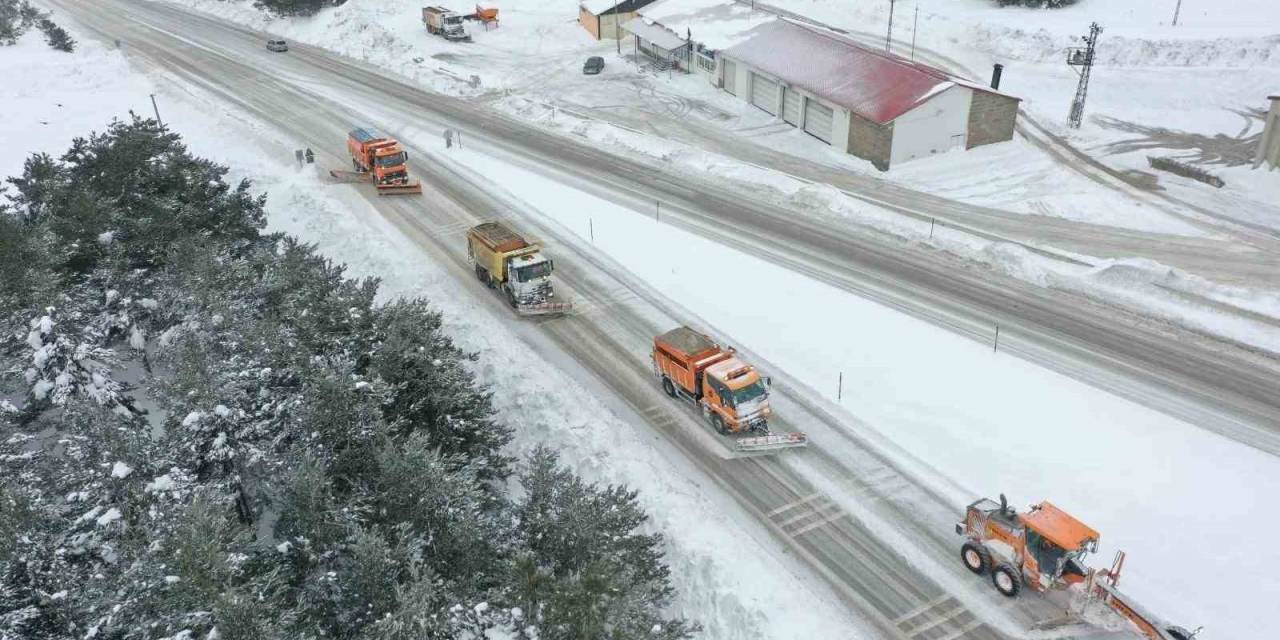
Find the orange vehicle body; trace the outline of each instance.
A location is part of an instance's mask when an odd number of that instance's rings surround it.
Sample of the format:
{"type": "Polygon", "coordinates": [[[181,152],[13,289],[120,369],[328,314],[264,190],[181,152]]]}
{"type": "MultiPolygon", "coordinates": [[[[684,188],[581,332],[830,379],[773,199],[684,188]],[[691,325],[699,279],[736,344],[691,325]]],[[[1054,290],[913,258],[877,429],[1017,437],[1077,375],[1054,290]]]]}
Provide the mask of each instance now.
{"type": "Polygon", "coordinates": [[[361,128],[350,131],[347,146],[355,170],[360,173],[369,175],[376,187],[380,190],[411,191],[420,192],[421,188],[419,184],[410,180],[407,168],[407,154],[396,140],[381,135],[368,129],[361,128]]]}
{"type": "Polygon", "coordinates": [[[486,23],[493,22],[497,22],[499,11],[498,7],[485,7],[477,3],[475,14],[476,19],[486,23]]]}
{"type": "Polygon", "coordinates": [[[985,498],[968,505],[964,522],[956,524],[956,533],[968,538],[961,550],[961,559],[972,572],[979,574],[990,572],[994,585],[1004,596],[1015,597],[1024,584],[1036,591],[1065,588],[1084,583],[1083,592],[1090,598],[1098,599],[1129,620],[1150,640],[1191,640],[1197,633],[1163,621],[1134,603],[1116,588],[1125,553],[1119,551],[1111,569],[1098,571],[1089,568],[1083,563],[1084,556],[1097,550],[1099,533],[1047,501],[1034,505],[1024,514],[1009,508],[1003,494],[999,504],[985,498]]]}
{"type": "Polygon", "coordinates": [[[768,380],[762,377],[755,368],[738,358],[734,350],[721,347],[709,338],[686,327],[679,327],[656,337],[651,355],[656,375],[663,381],[663,390],[673,397],[682,397],[698,405],[707,419],[721,434],[754,431],[767,433],[767,419],[772,413],[768,403],[768,380]]]}

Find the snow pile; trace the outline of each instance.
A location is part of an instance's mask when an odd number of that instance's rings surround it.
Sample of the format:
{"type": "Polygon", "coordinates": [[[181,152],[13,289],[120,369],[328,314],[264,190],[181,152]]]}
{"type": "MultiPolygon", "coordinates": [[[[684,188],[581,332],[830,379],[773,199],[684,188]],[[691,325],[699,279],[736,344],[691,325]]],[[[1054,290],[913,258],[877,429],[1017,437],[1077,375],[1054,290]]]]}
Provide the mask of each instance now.
{"type": "Polygon", "coordinates": [[[714,50],[726,49],[745,39],[753,29],[771,21],[777,17],[732,0],[662,0],[640,9],[638,13],[647,20],[660,24],[682,38],[690,35],[693,41],[704,45],[714,50]]]}

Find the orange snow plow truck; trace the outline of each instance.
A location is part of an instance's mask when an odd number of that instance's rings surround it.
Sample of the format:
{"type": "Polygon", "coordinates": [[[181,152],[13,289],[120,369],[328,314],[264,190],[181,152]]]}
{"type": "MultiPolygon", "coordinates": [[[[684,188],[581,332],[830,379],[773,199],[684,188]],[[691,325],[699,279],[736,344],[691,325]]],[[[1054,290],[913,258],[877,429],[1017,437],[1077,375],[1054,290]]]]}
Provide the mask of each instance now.
{"type": "Polygon", "coordinates": [[[967,506],[965,521],[955,524],[956,533],[966,538],[960,553],[962,561],[971,572],[980,575],[989,573],[995,589],[1007,597],[1017,597],[1024,585],[1035,591],[1047,591],[1081,585],[1079,593],[1090,602],[1101,601],[1129,620],[1150,640],[1192,640],[1199,630],[1193,631],[1167,623],[1138,605],[1116,588],[1125,557],[1124,552],[1118,552],[1111,569],[1095,570],[1084,565],[1084,557],[1097,551],[1100,536],[1096,531],[1047,501],[1032,506],[1023,514],[1010,507],[1002,493],[999,504],[985,497],[967,506]]]}
{"type": "Polygon", "coordinates": [[[362,181],[371,181],[375,186],[379,195],[421,194],[422,184],[409,178],[407,167],[407,154],[396,140],[384,136],[367,128],[358,128],[349,132],[347,146],[352,162],[354,172],[330,170],[331,176],[342,179],[353,178],[362,181]]]}
{"type": "Polygon", "coordinates": [[[699,408],[703,416],[719,434],[735,438],[734,449],[744,452],[773,450],[807,445],[807,437],[805,433],[769,434],[768,419],[772,412],[769,402],[770,379],[760,375],[756,369],[739,358],[733,348],[723,348],[708,337],[687,327],[679,327],[656,337],[651,355],[655,372],[666,395],[689,401],[699,408]]]}

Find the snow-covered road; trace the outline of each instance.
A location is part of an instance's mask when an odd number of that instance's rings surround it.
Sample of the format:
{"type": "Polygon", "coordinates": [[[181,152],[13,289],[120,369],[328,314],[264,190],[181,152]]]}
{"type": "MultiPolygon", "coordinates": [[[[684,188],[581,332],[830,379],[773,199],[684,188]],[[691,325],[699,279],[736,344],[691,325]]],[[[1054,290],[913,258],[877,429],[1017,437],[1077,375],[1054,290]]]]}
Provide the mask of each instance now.
{"type": "MultiPolygon", "coordinates": [[[[961,581],[965,576],[954,561],[943,566],[941,559],[947,555],[945,526],[947,519],[953,517],[957,499],[963,500],[963,491],[929,469],[930,465],[941,466],[927,454],[931,448],[947,449],[944,453],[955,455],[959,453],[956,444],[965,429],[973,428],[979,416],[962,410],[965,396],[982,390],[974,387],[957,387],[954,391],[957,395],[939,397],[941,404],[934,408],[910,398],[903,399],[901,389],[915,382],[927,393],[936,393],[939,388],[958,377],[977,381],[980,377],[976,366],[972,368],[966,366],[960,371],[940,371],[935,373],[945,379],[930,379],[921,373],[920,366],[928,366],[927,355],[945,353],[953,357],[947,361],[960,365],[972,365],[978,361],[974,345],[947,334],[941,334],[951,341],[931,342],[936,338],[931,333],[915,334],[920,327],[912,327],[910,334],[903,328],[910,319],[899,315],[889,320],[876,321],[869,310],[875,306],[857,300],[843,291],[830,287],[821,290],[801,289],[797,281],[780,280],[777,271],[788,277],[796,277],[781,270],[769,271],[770,276],[753,283],[749,278],[742,283],[768,289],[770,293],[762,298],[776,300],[782,305],[786,295],[798,295],[807,300],[820,299],[824,300],[841,301],[845,304],[857,303],[849,308],[841,307],[841,312],[825,317],[832,318],[857,318],[857,332],[869,336],[876,341],[884,341],[886,348],[894,347],[900,352],[916,355],[911,359],[904,359],[900,369],[880,371],[872,370],[861,371],[864,377],[857,379],[862,385],[858,393],[867,394],[858,399],[863,401],[851,407],[855,413],[868,419],[872,426],[882,431],[890,431],[885,424],[899,425],[899,418],[909,418],[901,431],[888,434],[888,443],[876,437],[874,442],[867,442],[872,436],[860,432],[861,425],[847,414],[836,411],[837,416],[825,417],[820,414],[828,410],[810,389],[819,386],[825,387],[830,386],[829,376],[832,366],[842,367],[837,357],[841,355],[846,362],[852,360],[855,366],[870,361],[893,363],[898,360],[893,349],[880,352],[865,350],[866,342],[855,339],[838,343],[843,354],[815,351],[813,344],[788,340],[779,342],[777,337],[783,328],[793,332],[802,321],[822,319],[820,314],[808,313],[801,317],[767,314],[747,313],[744,321],[744,310],[751,311],[753,307],[742,302],[744,298],[754,302],[760,298],[754,297],[750,286],[746,293],[730,291],[723,292],[730,298],[725,299],[696,295],[700,290],[680,291],[675,281],[663,279],[659,273],[647,273],[643,270],[654,265],[651,253],[648,260],[635,263],[622,259],[625,252],[616,247],[609,247],[609,254],[640,276],[645,282],[639,282],[637,278],[625,275],[620,271],[612,274],[610,282],[601,287],[597,287],[585,265],[599,259],[602,252],[581,246],[582,242],[576,242],[566,230],[581,232],[579,219],[564,218],[553,222],[560,227],[546,226],[547,222],[538,223],[536,219],[528,219],[532,224],[545,226],[537,227],[553,241],[553,252],[562,255],[576,255],[575,259],[560,263],[567,267],[564,272],[570,279],[571,286],[582,285],[579,289],[579,294],[585,297],[591,297],[597,310],[603,307],[611,311],[607,314],[597,314],[593,317],[581,316],[573,322],[558,323],[545,323],[542,327],[563,350],[580,358],[594,352],[595,359],[580,363],[609,383],[615,393],[622,389],[646,388],[643,359],[644,343],[655,327],[664,322],[694,318],[700,315],[707,320],[704,326],[718,328],[738,341],[744,340],[779,370],[793,373],[794,384],[788,384],[783,388],[784,401],[780,403],[780,408],[785,409],[794,418],[807,414],[805,418],[799,418],[807,429],[811,423],[818,426],[827,425],[827,432],[818,432],[827,442],[852,456],[859,462],[879,460],[880,466],[873,468],[850,464],[849,460],[841,461],[829,450],[813,453],[812,467],[806,469],[807,460],[805,456],[795,456],[800,475],[789,465],[766,461],[754,461],[737,464],[730,464],[699,453],[703,439],[695,438],[689,442],[690,420],[663,407],[661,398],[649,384],[647,391],[622,395],[634,414],[644,416],[643,420],[672,438],[685,453],[698,462],[703,472],[714,478],[738,500],[741,508],[758,513],[783,513],[775,510],[788,507],[816,487],[828,491],[821,483],[831,481],[831,471],[838,471],[849,474],[853,487],[836,487],[830,490],[832,499],[840,502],[851,514],[850,521],[838,523],[823,529],[831,531],[819,539],[809,535],[803,539],[794,531],[774,531],[774,535],[787,540],[793,548],[810,554],[808,561],[822,564],[810,546],[820,554],[836,551],[847,552],[855,540],[868,544],[873,540],[884,546],[884,539],[894,540],[892,527],[901,527],[907,533],[899,533],[905,538],[899,541],[906,546],[895,550],[879,546],[850,558],[839,558],[835,563],[839,570],[835,576],[825,576],[835,582],[856,580],[860,581],[873,580],[867,576],[883,569],[884,562],[892,565],[892,571],[879,576],[880,580],[889,581],[882,585],[862,585],[849,597],[857,601],[856,595],[861,594],[862,602],[856,603],[871,617],[881,616],[890,621],[896,616],[937,599],[939,586],[945,587],[943,595],[950,593],[983,616],[993,619],[996,625],[1008,625],[1010,615],[1015,621],[1035,612],[1026,610],[1007,611],[1008,605],[996,602],[987,592],[961,581]],[[958,413],[963,419],[949,425],[939,421],[939,416],[949,417],[950,403],[962,408],[958,413]],[[923,559],[915,559],[914,563],[923,564],[924,567],[914,566],[912,561],[893,557],[899,554],[912,555],[912,545],[923,551],[923,559]],[[892,441],[903,446],[918,458],[924,460],[924,465],[908,456],[895,455],[892,441]],[[869,398],[873,400],[886,395],[889,399],[908,400],[906,404],[889,402],[879,405],[868,405],[865,401],[869,398]],[[943,536],[926,532],[917,535],[913,532],[937,527],[940,522],[944,525],[943,536]],[[858,500],[846,500],[840,495],[855,490],[861,492],[858,500]],[[889,342],[888,336],[909,336],[905,340],[911,344],[889,342]],[[865,413],[867,406],[881,406],[884,414],[865,413]],[[674,304],[669,301],[656,308],[654,299],[664,300],[667,294],[675,300],[674,304]],[[901,517],[905,512],[918,516],[905,521],[893,521],[893,517],[901,517]],[[875,384],[885,384],[892,380],[893,384],[882,388],[879,393],[872,393],[875,384]],[[841,442],[841,438],[851,434],[860,439],[841,442]],[[772,317],[774,324],[758,323],[763,319],[772,317]],[[855,570],[859,562],[866,563],[863,571],[855,570]],[[631,361],[611,354],[626,353],[631,361]],[[656,296],[655,290],[661,290],[665,296],[656,296]],[[766,478],[774,478],[774,484],[770,485],[766,478]],[[941,413],[937,407],[945,408],[948,413],[941,413]],[[902,375],[915,376],[904,381],[902,375]],[[948,439],[939,442],[938,435],[948,439]],[[711,307],[697,306],[711,303],[711,307]],[[568,328],[560,327],[564,324],[573,326],[568,328]],[[849,540],[841,540],[841,536],[847,536],[849,540]],[[938,428],[950,426],[950,430],[938,428]],[[874,599],[870,597],[870,593],[876,594],[874,599]],[[724,312],[731,315],[716,315],[724,312]],[[809,477],[803,475],[810,470],[809,477]],[[607,354],[601,359],[600,353],[607,354]],[[574,278],[584,278],[578,282],[574,278]],[[656,413],[648,410],[656,408],[656,413]],[[814,474],[812,469],[820,469],[814,474]]],[[[442,201],[432,200],[425,213],[406,203],[379,203],[376,210],[398,222],[399,231],[416,238],[439,258],[455,261],[455,273],[460,250],[454,239],[468,220],[474,220],[476,215],[513,206],[513,201],[504,202],[500,194],[486,194],[466,184],[475,185],[477,181],[474,173],[469,175],[454,168],[447,168],[448,163],[442,163],[442,169],[432,179],[432,184],[445,192],[454,203],[453,207],[461,206],[461,212],[452,210],[442,201]],[[424,215],[427,221],[424,226],[424,215]]],[[[256,108],[258,116],[270,119],[274,126],[283,128],[290,142],[324,145],[327,139],[342,135],[346,122],[333,121],[333,116],[351,116],[344,106],[319,102],[314,94],[306,95],[299,93],[300,89],[305,89],[305,84],[300,84],[292,88],[284,86],[265,88],[263,83],[257,83],[259,88],[238,96],[225,96],[237,101],[244,107],[256,108]],[[292,118],[272,114],[272,105],[280,106],[279,99],[291,100],[300,97],[313,100],[313,104],[292,118]]],[[[480,170],[484,175],[501,176],[506,179],[497,181],[506,185],[516,205],[527,200],[533,207],[551,211],[572,214],[574,209],[600,212],[600,216],[606,216],[611,224],[626,225],[628,220],[639,220],[646,225],[650,223],[633,213],[618,210],[610,203],[595,203],[585,200],[577,201],[577,208],[561,204],[554,207],[540,207],[537,200],[548,191],[545,183],[520,177],[520,170],[502,162],[475,155],[468,158],[480,158],[478,166],[467,166],[472,171],[480,170]]],[[[1006,481],[1015,481],[1026,487],[1043,488],[1059,495],[1063,494],[1062,466],[1057,467],[1058,476],[1047,475],[1042,481],[1034,475],[1046,466],[1033,463],[1045,461],[1032,457],[1025,468],[1004,464],[1004,454],[1018,455],[1027,451],[1033,451],[1043,446],[1043,439],[1034,436],[1030,441],[1012,443],[1007,451],[998,449],[994,453],[1002,457],[1000,468],[1010,474],[1006,476],[991,476],[977,466],[963,468],[956,471],[956,477],[966,489],[974,491],[994,491],[1008,487],[973,486],[1006,481]]],[[[1006,365],[997,365],[995,370],[984,370],[997,384],[1017,379],[1019,385],[1016,392],[1022,402],[1031,402],[1032,407],[1061,399],[1053,396],[1062,392],[1059,379],[1045,376],[1044,372],[1037,370],[1034,376],[1027,370],[1015,368],[999,368],[1006,365]],[[1028,389],[1048,391],[1048,396],[1031,394],[1028,389]]],[[[179,53],[171,48],[165,50],[162,37],[154,37],[154,41],[148,43],[147,47],[155,47],[157,52],[166,52],[174,58],[180,73],[186,73],[191,80],[197,80],[207,64],[233,70],[238,74],[246,76],[243,80],[253,83],[253,71],[227,61],[208,61],[209,55],[198,52],[179,53]]],[[[1078,424],[1065,422],[1069,417],[1103,422],[1102,426],[1108,426],[1104,421],[1112,422],[1137,419],[1141,425],[1146,425],[1148,417],[1143,411],[1126,404],[1110,401],[1100,404],[1096,413],[1085,415],[1061,415],[1062,422],[1055,421],[1061,431],[1074,434],[1078,424]]],[[[433,145],[439,130],[429,125],[420,124],[410,125],[402,122],[402,128],[411,142],[418,143],[413,150],[417,157],[428,157],[428,145],[433,145]]],[[[1086,464],[1081,468],[1095,472],[1095,477],[1100,478],[1097,485],[1080,487],[1081,494],[1073,496],[1073,500],[1081,500],[1081,495],[1094,496],[1099,489],[1104,490],[1113,484],[1115,479],[1098,472],[1105,471],[1105,465],[1098,463],[1098,469],[1086,464]]],[[[609,232],[634,240],[644,237],[652,240],[652,236],[640,234],[655,231],[662,234],[676,233],[670,229],[654,223],[643,231],[624,226],[614,228],[609,232]]],[[[993,440],[1002,443],[1008,440],[1012,418],[1018,416],[1021,410],[1010,406],[1004,420],[996,424],[997,432],[990,435],[993,440]]],[[[1252,558],[1265,557],[1265,552],[1245,546],[1248,541],[1231,538],[1217,544],[1231,544],[1242,553],[1251,553],[1252,558]]],[[[1135,450],[1142,450],[1136,441],[1141,441],[1146,434],[1140,431],[1127,431],[1133,434],[1132,441],[1115,449],[1132,455],[1135,450]]],[[[729,252],[726,257],[719,254],[721,262],[713,261],[700,265],[689,265],[685,268],[693,271],[713,269],[731,259],[742,259],[733,257],[733,252],[729,252]]],[[[1069,389],[1075,400],[1088,402],[1097,391],[1078,385],[1069,389]]],[[[825,336],[839,333],[843,327],[815,326],[804,331],[804,335],[825,336]]],[[[960,629],[977,618],[957,618],[949,625],[941,625],[942,629],[960,629]]],[[[757,268],[769,269],[768,265],[763,266],[752,263],[749,267],[736,268],[723,266],[732,273],[747,272],[754,273],[757,268]]],[[[366,109],[357,96],[348,100],[348,105],[357,105],[358,113],[378,112],[377,107],[366,109]]],[[[715,251],[726,251],[725,248],[709,244],[696,246],[696,251],[711,255],[715,251]]],[[[706,242],[694,236],[672,240],[674,236],[659,235],[663,241],[681,242],[706,242]]],[[[1180,461],[1186,459],[1187,452],[1197,450],[1189,446],[1186,450],[1163,452],[1169,456],[1184,456],[1171,458],[1180,461]]],[[[1203,441],[1198,445],[1198,453],[1209,452],[1212,441],[1203,441]]],[[[681,244],[675,251],[677,255],[685,255],[694,246],[681,244]]],[[[1269,584],[1274,588],[1274,583],[1266,583],[1266,575],[1258,574],[1258,578],[1263,581],[1259,586],[1264,593],[1269,584]]],[[[1266,467],[1256,471],[1265,479],[1275,477],[1266,467]]],[[[990,449],[989,442],[984,441],[978,456],[990,449]]],[[[1158,465],[1149,466],[1157,472],[1166,472],[1168,468],[1158,465]]],[[[571,191],[563,191],[557,195],[566,198],[574,198],[571,191]]],[[[1113,529],[1108,529],[1107,539],[1113,540],[1117,537],[1113,529]]],[[[1165,532],[1157,530],[1151,538],[1166,536],[1165,532]]],[[[1115,438],[1115,433],[1105,432],[1102,437],[1115,438]]],[[[1256,489],[1265,490],[1264,483],[1255,483],[1256,489]]],[[[1233,450],[1218,452],[1223,455],[1235,455],[1233,450]]],[[[1178,606],[1180,610],[1191,612],[1184,603],[1178,606]]],[[[1159,433],[1158,424],[1151,427],[1151,433],[1159,433]]],[[[1024,435],[1035,436],[1036,432],[1024,430],[1024,435]]],[[[1113,524],[1124,531],[1123,521],[1113,524]]],[[[1173,486],[1172,491],[1185,490],[1185,487],[1173,486]]],[[[321,160],[327,159],[332,154],[322,153],[321,160]]],[[[948,461],[946,471],[951,476],[952,470],[948,461]]],[[[1177,562],[1171,562],[1168,567],[1175,570],[1177,562]]],[[[798,304],[793,304],[796,310],[805,310],[798,304]]],[[[294,73],[291,79],[306,75],[294,73]]],[[[1211,612],[1217,608],[1210,601],[1211,612]]],[[[1242,503],[1236,501],[1235,506],[1240,509],[1242,503]]],[[[994,362],[1009,362],[1008,358],[994,362]]],[[[1156,591],[1154,597],[1159,597],[1161,592],[1156,591]]],[[[369,210],[367,202],[362,208],[369,210]]],[[[1255,477],[1247,474],[1246,480],[1255,477]]],[[[1213,522],[1203,522],[1202,527],[1213,522]]],[[[821,344],[832,342],[824,339],[821,344]]],[[[1028,500],[1037,496],[1025,496],[1028,500]]],[[[1135,558],[1141,554],[1135,550],[1135,558]]],[[[296,99],[291,104],[300,104],[296,99]]],[[[696,432],[696,423],[691,429],[696,432]]],[[[1227,628],[1225,621],[1220,626],[1227,628]]],[[[420,123],[425,119],[414,119],[420,123]]],[[[1040,428],[1047,429],[1051,428],[1046,425],[1040,428]]],[[[605,240],[600,239],[602,248],[605,240]]],[[[206,81],[211,80],[206,73],[206,81]]],[[[659,261],[664,266],[669,263],[659,261]]],[[[828,557],[828,565],[833,561],[828,557]]],[[[850,398],[858,397],[851,393],[850,398]]],[[[1073,437],[1088,438],[1082,435],[1073,437]]],[[[1084,500],[1093,500],[1088,496],[1084,500]]]]}

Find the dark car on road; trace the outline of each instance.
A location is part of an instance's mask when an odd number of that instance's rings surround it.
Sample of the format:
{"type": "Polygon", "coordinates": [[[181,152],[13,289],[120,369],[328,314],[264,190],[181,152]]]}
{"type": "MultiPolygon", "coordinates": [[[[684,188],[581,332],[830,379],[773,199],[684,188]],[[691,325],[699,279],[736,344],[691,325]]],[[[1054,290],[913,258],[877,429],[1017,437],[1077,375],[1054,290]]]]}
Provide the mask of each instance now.
{"type": "Polygon", "coordinates": [[[285,40],[268,40],[266,47],[269,51],[278,52],[285,52],[289,50],[285,40]]]}
{"type": "Polygon", "coordinates": [[[595,75],[600,73],[604,67],[604,58],[597,56],[589,57],[584,64],[583,73],[587,75],[595,75]]]}

